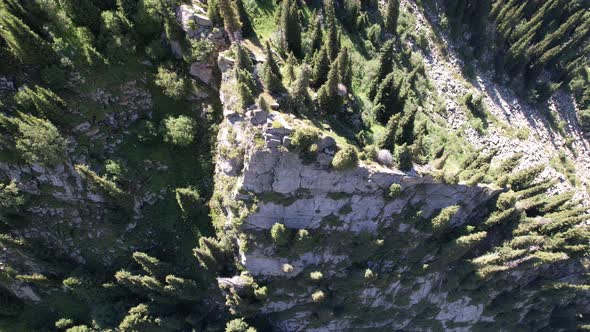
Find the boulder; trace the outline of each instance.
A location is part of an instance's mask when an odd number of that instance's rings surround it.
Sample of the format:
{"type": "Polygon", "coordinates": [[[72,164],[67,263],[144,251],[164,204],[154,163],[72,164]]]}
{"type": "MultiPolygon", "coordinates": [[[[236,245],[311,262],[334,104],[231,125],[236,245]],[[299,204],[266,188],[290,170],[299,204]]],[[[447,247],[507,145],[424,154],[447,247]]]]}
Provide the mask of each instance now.
{"type": "Polygon", "coordinates": [[[211,83],[213,71],[211,65],[196,62],[192,64],[191,65],[190,70],[190,74],[195,77],[202,81],[202,82],[206,84],[210,84],[211,83]]]}

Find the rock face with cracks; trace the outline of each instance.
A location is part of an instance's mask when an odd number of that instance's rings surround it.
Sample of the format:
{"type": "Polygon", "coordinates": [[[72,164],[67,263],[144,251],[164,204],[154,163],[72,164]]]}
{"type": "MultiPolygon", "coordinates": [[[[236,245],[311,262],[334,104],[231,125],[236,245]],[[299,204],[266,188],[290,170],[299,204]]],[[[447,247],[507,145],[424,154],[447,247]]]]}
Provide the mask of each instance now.
{"type": "MultiPolygon", "coordinates": [[[[483,185],[447,184],[434,180],[427,167],[404,172],[368,162],[344,171],[336,171],[329,164],[338,146],[334,133],[323,132],[317,143],[317,151],[313,158],[305,158],[290,145],[293,131],[310,124],[279,111],[263,111],[254,105],[246,110],[236,110],[235,99],[228,88],[234,83],[230,67],[225,67],[221,92],[225,118],[220,128],[216,180],[223,223],[219,226],[240,248],[236,255],[238,262],[257,283],[268,287],[268,296],[263,300],[241,306],[256,306],[278,331],[333,331],[367,329],[451,330],[464,331],[496,321],[492,308],[496,297],[506,295],[491,282],[486,289],[463,287],[460,282],[476,279],[474,271],[467,271],[452,262],[453,250],[446,250],[439,242],[450,245],[432,230],[431,220],[450,207],[454,211],[445,226],[449,231],[463,229],[470,221],[484,219],[497,197],[504,190],[483,185]],[[289,241],[287,245],[274,241],[271,230],[277,222],[285,226],[289,241]],[[394,198],[387,196],[392,183],[401,185],[401,193],[394,198]],[[310,278],[310,272],[321,272],[321,278],[310,278]],[[315,296],[320,290],[324,296],[315,296]]],[[[526,273],[514,273],[515,287],[528,285],[534,278],[526,273]]],[[[220,277],[220,285],[226,286],[229,277],[220,277]]]]}

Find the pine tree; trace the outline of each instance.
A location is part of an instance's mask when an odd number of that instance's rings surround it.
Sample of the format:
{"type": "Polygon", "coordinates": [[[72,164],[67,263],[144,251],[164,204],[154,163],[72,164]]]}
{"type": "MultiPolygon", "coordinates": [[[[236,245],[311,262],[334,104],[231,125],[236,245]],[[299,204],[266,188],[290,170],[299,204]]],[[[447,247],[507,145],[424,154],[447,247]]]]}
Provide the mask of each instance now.
{"type": "Polygon", "coordinates": [[[60,5],[69,17],[78,25],[82,25],[88,27],[91,31],[95,33],[99,32],[100,26],[100,10],[89,0],[59,0],[60,5]]]}
{"type": "Polygon", "coordinates": [[[296,80],[292,84],[290,89],[291,93],[292,107],[294,112],[300,113],[304,113],[306,109],[310,102],[310,97],[308,92],[310,73],[309,67],[305,64],[303,64],[298,75],[296,80]]]}
{"type": "Polygon", "coordinates": [[[169,295],[185,301],[192,301],[199,300],[202,295],[201,291],[194,280],[183,278],[177,277],[173,275],[168,275],[165,279],[167,284],[164,288],[169,295]]]}
{"type": "Polygon", "coordinates": [[[235,57],[235,68],[238,69],[242,69],[248,72],[252,72],[253,70],[253,64],[248,53],[240,43],[235,43],[234,49],[235,57]]]}
{"type": "Polygon", "coordinates": [[[219,272],[223,270],[226,262],[227,256],[226,250],[221,242],[212,238],[206,237],[201,237],[199,240],[199,247],[194,249],[193,252],[194,255],[197,259],[200,265],[206,269],[212,272],[219,272]]]}
{"type": "Polygon", "coordinates": [[[145,253],[141,252],[134,252],[132,256],[137,263],[142,266],[143,270],[151,276],[157,278],[162,278],[166,275],[167,269],[165,264],[161,263],[157,258],[150,256],[145,253]]]}
{"type": "Polygon", "coordinates": [[[339,51],[340,45],[340,41],[338,37],[337,27],[337,23],[335,15],[335,7],[334,0],[328,0],[324,2],[324,6],[326,26],[327,33],[326,40],[326,48],[328,56],[330,61],[333,61],[337,56],[339,51]]]}
{"type": "Polygon", "coordinates": [[[26,86],[15,94],[14,99],[18,106],[24,111],[31,113],[36,113],[36,115],[44,116],[54,121],[63,119],[62,110],[66,107],[66,103],[58,96],[50,90],[44,88],[37,85],[32,89],[26,86]]]}
{"type": "Polygon", "coordinates": [[[317,12],[314,12],[313,27],[311,34],[310,41],[311,39],[310,48],[310,54],[314,54],[315,52],[320,50],[322,46],[323,38],[322,28],[321,24],[320,17],[317,12]]]}
{"type": "Polygon", "coordinates": [[[389,73],[379,86],[373,104],[383,106],[377,109],[379,111],[375,114],[377,121],[383,124],[387,123],[391,115],[402,111],[405,103],[404,96],[400,93],[401,83],[402,85],[401,79],[397,78],[393,73],[389,73]]]}
{"type": "Polygon", "coordinates": [[[240,17],[242,36],[247,37],[254,36],[255,33],[249,16],[244,6],[243,1],[244,0],[236,0],[236,7],[240,17]]]}
{"type": "Polygon", "coordinates": [[[283,0],[281,10],[281,22],[280,26],[281,32],[281,41],[283,50],[287,53],[291,52],[298,57],[301,55],[301,28],[299,20],[298,5],[297,0],[283,0]]]}
{"type": "Polygon", "coordinates": [[[123,207],[127,208],[131,207],[132,203],[127,194],[119,188],[117,186],[115,183],[105,177],[100,177],[93,171],[88,168],[88,166],[80,164],[76,164],[75,167],[76,171],[84,178],[86,179],[106,193],[114,199],[116,203],[123,207]]]}
{"type": "Polygon", "coordinates": [[[293,82],[295,79],[295,71],[296,61],[295,57],[293,53],[289,53],[289,54],[286,61],[285,68],[285,78],[286,78],[288,82],[293,82]]]}
{"type": "Polygon", "coordinates": [[[40,65],[50,62],[53,58],[53,54],[47,43],[43,40],[34,32],[19,18],[13,15],[5,9],[0,9],[0,36],[5,42],[8,49],[16,59],[25,64],[40,65]]]}
{"type": "Polygon", "coordinates": [[[369,99],[374,99],[378,89],[381,82],[387,75],[393,71],[394,57],[394,43],[392,39],[383,45],[380,52],[379,65],[377,73],[369,88],[368,95],[369,99]]]}
{"type": "Polygon", "coordinates": [[[342,97],[340,96],[338,87],[339,81],[339,71],[337,62],[334,62],[331,67],[329,72],[327,81],[321,86],[318,92],[318,101],[320,108],[323,112],[332,113],[337,113],[340,111],[342,104],[342,97]]]}
{"type": "Polygon", "coordinates": [[[400,4],[399,0],[388,0],[385,16],[385,30],[391,34],[395,34],[396,32],[399,15],[399,10],[400,4]]]}
{"type": "Polygon", "coordinates": [[[349,89],[353,88],[352,87],[352,65],[351,58],[348,52],[348,47],[343,47],[336,60],[338,65],[339,71],[339,81],[349,89]]]}
{"type": "Polygon", "coordinates": [[[224,22],[224,26],[229,35],[231,40],[236,40],[237,37],[236,33],[240,32],[241,24],[238,9],[235,2],[231,0],[218,0],[219,11],[220,15],[224,22]]]}
{"type": "Polygon", "coordinates": [[[330,66],[327,52],[325,47],[321,47],[323,48],[318,52],[316,54],[314,58],[312,75],[311,80],[312,86],[317,88],[324,84],[327,79],[328,73],[330,69],[330,66]]]}
{"type": "Polygon", "coordinates": [[[275,60],[274,56],[270,47],[270,44],[267,40],[266,49],[266,62],[263,66],[262,73],[262,78],[264,86],[267,91],[276,93],[280,92],[284,90],[282,83],[282,78],[278,64],[275,60]]]}
{"type": "Polygon", "coordinates": [[[401,116],[401,112],[390,117],[387,123],[384,136],[382,136],[378,143],[379,148],[383,149],[387,149],[393,152],[395,147],[396,140],[399,123],[401,116]]]}

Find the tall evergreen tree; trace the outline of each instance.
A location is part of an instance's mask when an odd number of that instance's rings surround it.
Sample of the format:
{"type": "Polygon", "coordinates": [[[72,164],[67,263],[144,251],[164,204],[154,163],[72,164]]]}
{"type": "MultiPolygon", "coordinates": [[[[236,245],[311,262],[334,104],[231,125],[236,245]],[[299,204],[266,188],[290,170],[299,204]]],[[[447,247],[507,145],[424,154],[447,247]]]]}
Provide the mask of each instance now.
{"type": "Polygon", "coordinates": [[[303,113],[309,104],[310,100],[310,97],[308,92],[310,76],[310,70],[307,64],[303,64],[297,77],[295,81],[291,85],[290,91],[291,91],[292,108],[294,112],[303,113]]]}
{"type": "Polygon", "coordinates": [[[378,122],[384,124],[388,121],[390,117],[394,114],[402,112],[405,101],[405,96],[400,92],[402,83],[401,78],[397,78],[393,73],[389,73],[379,86],[374,100],[374,104],[379,106],[375,115],[378,122]]]}
{"type": "Polygon", "coordinates": [[[299,21],[298,4],[298,0],[282,0],[280,27],[281,31],[281,41],[283,50],[287,53],[291,52],[297,57],[301,56],[301,26],[299,21]]]}
{"type": "Polygon", "coordinates": [[[326,27],[327,33],[325,42],[328,55],[331,62],[337,57],[339,51],[340,45],[340,41],[338,36],[336,16],[335,15],[335,7],[334,0],[328,0],[324,2],[324,7],[326,27]]]}
{"type": "Polygon", "coordinates": [[[237,40],[237,33],[240,32],[241,27],[241,23],[239,14],[238,9],[235,2],[231,0],[218,0],[219,12],[222,19],[223,17],[224,26],[229,35],[231,40],[237,40]]]}
{"type": "Polygon", "coordinates": [[[88,0],[59,0],[59,4],[69,17],[78,25],[82,25],[88,27],[93,33],[98,33],[100,28],[100,9],[96,7],[92,1],[88,0]]]}
{"type": "Polygon", "coordinates": [[[387,5],[385,16],[385,30],[390,33],[395,34],[396,32],[399,15],[400,4],[399,0],[388,0],[387,5]]]}
{"type": "Polygon", "coordinates": [[[343,47],[336,60],[338,65],[339,71],[339,81],[349,89],[351,89],[352,85],[352,65],[351,58],[348,51],[348,47],[343,47]]]}
{"type": "Polygon", "coordinates": [[[318,102],[320,107],[323,112],[330,113],[336,113],[340,111],[342,104],[342,97],[340,96],[338,87],[339,81],[339,71],[338,64],[335,60],[332,64],[329,72],[327,81],[321,86],[318,92],[318,102]]]}
{"type": "Polygon", "coordinates": [[[279,67],[275,59],[269,43],[267,40],[266,49],[266,62],[263,66],[262,73],[262,79],[265,89],[269,92],[281,92],[284,88],[282,84],[282,78],[279,67]]]}
{"type": "Polygon", "coordinates": [[[330,69],[330,65],[327,52],[326,47],[322,47],[320,51],[316,53],[314,58],[312,76],[311,80],[312,84],[311,85],[316,88],[320,87],[327,79],[328,73],[330,69]]]}
{"type": "Polygon", "coordinates": [[[314,12],[313,27],[312,26],[310,41],[311,39],[310,46],[310,53],[313,54],[321,49],[323,40],[322,28],[321,23],[320,17],[317,12],[314,12]]]}
{"type": "Polygon", "coordinates": [[[0,11],[0,36],[5,42],[9,51],[22,63],[39,65],[49,63],[53,58],[53,54],[47,43],[37,34],[30,29],[22,20],[3,8],[0,11]]]}
{"type": "Polygon", "coordinates": [[[393,40],[388,40],[382,47],[380,51],[379,64],[378,70],[376,75],[369,88],[368,95],[369,99],[374,99],[378,89],[381,82],[387,75],[393,71],[394,59],[394,44],[393,40]]]}

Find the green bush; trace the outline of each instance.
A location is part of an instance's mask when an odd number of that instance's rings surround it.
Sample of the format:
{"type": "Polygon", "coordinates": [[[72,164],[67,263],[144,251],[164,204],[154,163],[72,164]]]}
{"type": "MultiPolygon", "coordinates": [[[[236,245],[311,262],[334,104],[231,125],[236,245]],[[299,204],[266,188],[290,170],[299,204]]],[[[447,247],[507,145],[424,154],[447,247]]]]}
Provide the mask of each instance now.
{"type": "Polygon", "coordinates": [[[339,171],[348,169],[356,167],[358,164],[358,157],[357,152],[355,148],[351,146],[346,146],[339,150],[335,155],[332,161],[332,165],[334,169],[339,171]]]}
{"type": "Polygon", "coordinates": [[[271,237],[274,243],[278,246],[284,246],[288,244],[290,242],[291,238],[291,233],[289,229],[287,229],[285,225],[280,223],[276,223],[272,226],[271,231],[271,237]]]}
{"type": "Polygon", "coordinates": [[[180,100],[185,97],[188,91],[188,85],[185,79],[175,72],[169,69],[163,67],[159,67],[156,76],[155,80],[155,84],[163,89],[164,94],[169,97],[176,100],[180,100]]]}
{"type": "Polygon", "coordinates": [[[17,123],[19,134],[16,138],[16,148],[27,162],[32,163],[37,163],[45,165],[54,165],[63,161],[65,157],[67,145],[67,141],[61,137],[59,131],[51,122],[33,117],[28,117],[17,123]]]}
{"type": "Polygon", "coordinates": [[[391,199],[395,199],[399,197],[400,196],[402,191],[401,186],[400,184],[395,183],[391,185],[388,192],[387,193],[387,198],[391,199]]]}
{"type": "Polygon", "coordinates": [[[299,128],[295,129],[291,137],[291,146],[295,149],[299,151],[304,151],[310,148],[311,145],[317,141],[320,137],[320,132],[314,128],[308,127],[299,128]]]}
{"type": "Polygon", "coordinates": [[[395,149],[395,156],[399,169],[405,171],[409,171],[411,170],[413,166],[411,149],[405,144],[404,144],[395,149]]]}
{"type": "Polygon", "coordinates": [[[163,136],[165,142],[180,146],[185,146],[189,145],[193,142],[195,135],[195,130],[197,125],[196,121],[192,118],[187,116],[182,115],[177,117],[169,117],[163,120],[161,129],[163,136]]]}
{"type": "Polygon", "coordinates": [[[58,329],[65,329],[71,327],[74,323],[75,322],[71,319],[62,318],[55,322],[55,327],[58,329]]]}
{"type": "Polygon", "coordinates": [[[309,276],[312,281],[316,281],[316,282],[321,280],[322,278],[323,280],[323,273],[319,271],[313,271],[315,272],[311,272],[309,276]]]}
{"type": "Polygon", "coordinates": [[[326,297],[324,292],[320,290],[318,290],[314,292],[311,297],[312,297],[312,301],[315,303],[320,303],[324,301],[326,297]]]}
{"type": "Polygon", "coordinates": [[[256,332],[255,328],[251,327],[245,322],[243,318],[238,318],[240,319],[236,319],[229,321],[226,325],[225,332],[256,332]]]}
{"type": "Polygon", "coordinates": [[[505,193],[500,194],[496,203],[496,207],[501,210],[506,210],[512,207],[513,207],[516,202],[516,196],[514,192],[510,191],[505,193]]]}
{"type": "Polygon", "coordinates": [[[440,212],[437,216],[433,218],[431,224],[432,224],[432,228],[436,231],[440,231],[448,227],[451,219],[459,210],[460,207],[457,205],[453,205],[455,206],[450,206],[443,209],[440,212]]]}

